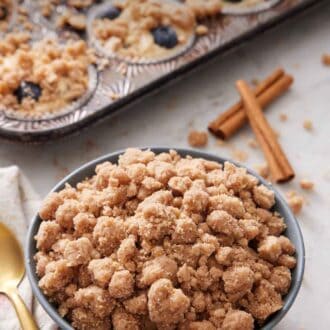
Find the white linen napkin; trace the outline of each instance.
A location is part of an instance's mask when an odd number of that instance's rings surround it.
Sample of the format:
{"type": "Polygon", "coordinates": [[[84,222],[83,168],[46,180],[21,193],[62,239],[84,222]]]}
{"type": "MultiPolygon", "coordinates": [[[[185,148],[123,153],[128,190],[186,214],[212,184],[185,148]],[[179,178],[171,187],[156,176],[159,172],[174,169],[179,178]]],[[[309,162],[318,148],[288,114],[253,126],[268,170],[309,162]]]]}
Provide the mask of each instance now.
{"type": "MultiPolygon", "coordinates": [[[[4,223],[14,232],[23,249],[25,243],[28,223],[36,212],[40,204],[39,196],[35,192],[27,179],[15,165],[7,168],[0,168],[0,222],[4,223]]],[[[19,287],[19,291],[29,310],[32,311],[40,329],[45,330],[50,330],[57,329],[57,327],[33,297],[31,288],[26,275],[19,287]]],[[[0,330],[17,330],[21,329],[15,311],[7,297],[0,293],[0,330]]]]}

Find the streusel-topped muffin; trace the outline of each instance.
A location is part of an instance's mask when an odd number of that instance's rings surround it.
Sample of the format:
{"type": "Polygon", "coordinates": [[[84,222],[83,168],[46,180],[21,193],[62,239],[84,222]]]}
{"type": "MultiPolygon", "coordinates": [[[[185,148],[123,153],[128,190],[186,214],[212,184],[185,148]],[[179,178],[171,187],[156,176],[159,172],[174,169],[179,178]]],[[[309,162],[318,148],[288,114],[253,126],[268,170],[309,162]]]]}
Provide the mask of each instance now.
{"type": "Polygon", "coordinates": [[[193,12],[188,8],[180,4],[173,1],[146,0],[140,1],[129,0],[123,1],[117,0],[101,7],[103,8],[94,20],[92,24],[92,34],[105,52],[112,55],[116,54],[122,57],[130,58],[156,60],[170,57],[177,54],[184,47],[189,45],[194,35],[195,19],[193,12]]]}
{"type": "Polygon", "coordinates": [[[80,98],[86,91],[88,87],[88,68],[91,64],[92,58],[89,53],[88,47],[84,41],[73,41],[63,45],[54,40],[47,39],[34,43],[30,43],[30,35],[27,33],[14,33],[6,36],[0,43],[0,97],[2,109],[18,111],[22,113],[35,114],[42,114],[46,112],[52,113],[62,109],[74,101],[80,98]]]}

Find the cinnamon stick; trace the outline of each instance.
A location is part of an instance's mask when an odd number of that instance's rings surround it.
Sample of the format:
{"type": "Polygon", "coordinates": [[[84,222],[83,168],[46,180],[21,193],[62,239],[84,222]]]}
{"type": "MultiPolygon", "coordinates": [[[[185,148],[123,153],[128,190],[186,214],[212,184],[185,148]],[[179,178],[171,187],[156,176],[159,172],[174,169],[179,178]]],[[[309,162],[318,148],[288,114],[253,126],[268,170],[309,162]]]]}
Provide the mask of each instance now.
{"type": "MultiPolygon", "coordinates": [[[[211,132],[222,139],[227,139],[231,136],[243,126],[247,119],[244,109],[244,104],[240,101],[229,109],[223,113],[210,123],[208,127],[211,132]]],[[[292,76],[286,75],[282,69],[277,69],[257,87],[254,91],[259,103],[263,108],[270,104],[274,100],[286,91],[291,85],[293,80],[292,76]]]]}
{"type": "Polygon", "coordinates": [[[273,178],[275,182],[280,183],[286,182],[292,179],[295,175],[293,170],[277,139],[276,135],[264,115],[255,95],[253,93],[247,83],[242,80],[236,81],[236,86],[241,96],[243,102],[246,115],[267,160],[273,178]]]}

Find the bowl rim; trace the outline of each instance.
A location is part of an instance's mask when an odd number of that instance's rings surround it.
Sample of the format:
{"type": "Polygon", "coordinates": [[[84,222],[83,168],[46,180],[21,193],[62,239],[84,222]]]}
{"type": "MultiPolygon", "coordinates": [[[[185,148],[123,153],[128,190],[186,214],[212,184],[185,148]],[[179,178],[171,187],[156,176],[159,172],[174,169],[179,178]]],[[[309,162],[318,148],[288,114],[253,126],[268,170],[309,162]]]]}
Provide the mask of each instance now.
{"type": "MultiPolygon", "coordinates": [[[[284,303],[282,309],[273,314],[266,323],[262,326],[261,330],[270,330],[282,320],[293,304],[297,296],[301,286],[303,278],[305,266],[305,249],[303,237],[299,224],[280,192],[272,185],[254,171],[244,165],[225,157],[216,155],[210,152],[198,151],[190,148],[156,147],[138,147],[138,149],[145,150],[150,150],[157,154],[174,150],[184,157],[189,155],[195,158],[201,158],[218,162],[222,164],[227,161],[232,163],[237,166],[247,169],[248,173],[256,177],[260,183],[272,190],[275,194],[275,202],[283,208],[282,215],[286,223],[289,221],[295,236],[295,241],[297,265],[294,270],[296,276],[296,280],[292,282],[289,291],[284,297],[284,303]]],[[[30,223],[25,246],[25,260],[26,272],[34,294],[38,301],[47,313],[62,329],[73,330],[73,327],[63,318],[58,313],[55,307],[51,304],[38,286],[38,278],[34,270],[35,264],[33,256],[35,245],[34,237],[40,224],[40,219],[37,213],[30,223]]],[[[80,166],[69,174],[55,185],[48,194],[57,191],[63,187],[63,185],[85,171],[91,172],[88,176],[92,175],[96,165],[103,162],[108,161],[116,162],[112,158],[117,158],[127,150],[122,149],[101,156],[80,166]]]]}

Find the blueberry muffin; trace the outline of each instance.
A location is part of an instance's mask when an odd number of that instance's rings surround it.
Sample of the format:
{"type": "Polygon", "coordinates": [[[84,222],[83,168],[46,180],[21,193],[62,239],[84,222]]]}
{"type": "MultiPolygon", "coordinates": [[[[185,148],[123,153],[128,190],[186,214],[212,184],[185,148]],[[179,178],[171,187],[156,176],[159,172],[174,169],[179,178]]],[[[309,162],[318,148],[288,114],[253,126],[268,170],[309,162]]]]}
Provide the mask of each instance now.
{"type": "Polygon", "coordinates": [[[93,20],[91,29],[95,42],[101,47],[102,51],[108,54],[131,59],[140,59],[153,60],[169,58],[177,54],[189,45],[194,35],[195,23],[195,18],[193,12],[188,8],[180,4],[171,1],[145,0],[137,2],[133,0],[121,1],[116,0],[107,5],[102,6],[103,10],[98,13],[97,17],[93,20]]]}
{"type": "Polygon", "coordinates": [[[6,110],[11,110],[31,115],[56,112],[71,104],[72,102],[77,100],[87,91],[89,79],[88,70],[92,60],[85,42],[83,41],[73,41],[61,46],[56,40],[44,40],[31,44],[29,33],[13,33],[7,35],[4,39],[0,41],[0,101],[2,108],[6,110]]]}

